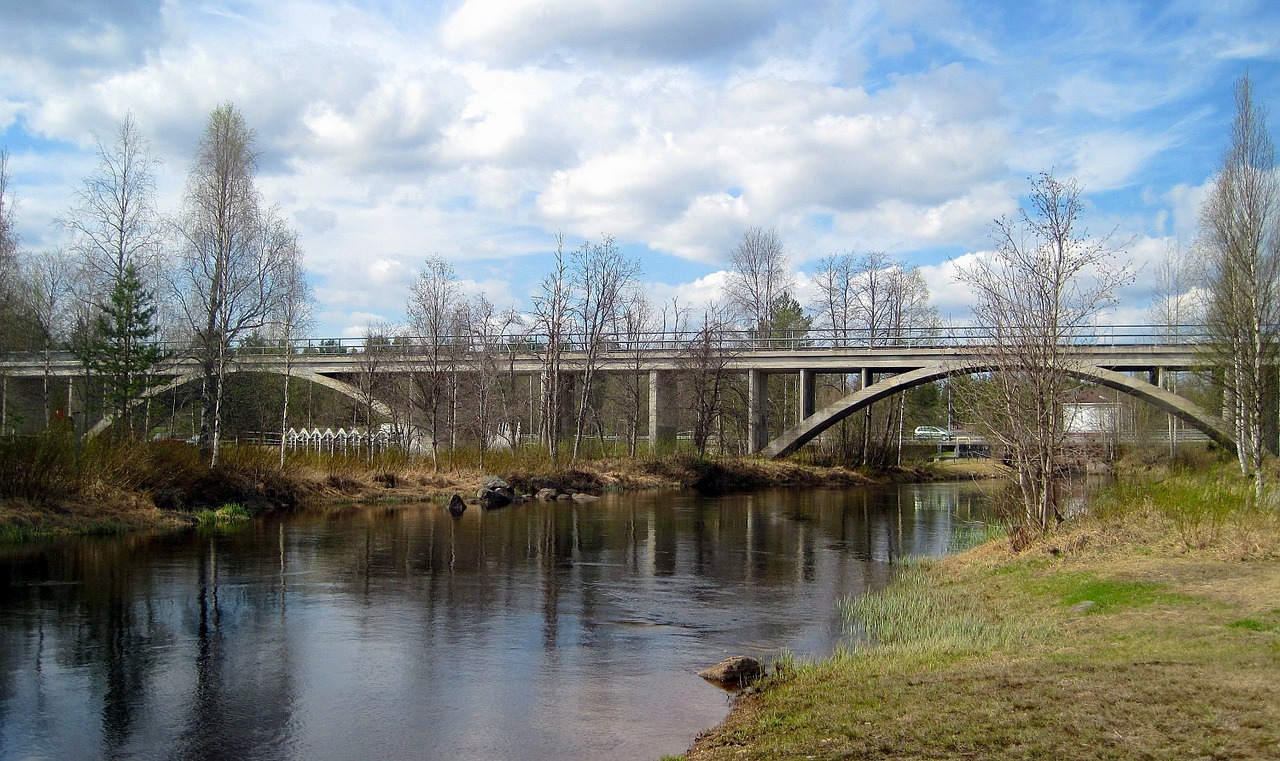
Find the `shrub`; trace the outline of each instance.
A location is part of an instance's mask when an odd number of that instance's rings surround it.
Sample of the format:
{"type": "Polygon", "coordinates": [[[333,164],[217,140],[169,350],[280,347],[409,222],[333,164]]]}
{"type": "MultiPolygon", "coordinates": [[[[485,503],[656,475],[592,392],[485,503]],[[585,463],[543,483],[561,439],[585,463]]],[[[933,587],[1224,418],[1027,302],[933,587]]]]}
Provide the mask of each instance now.
{"type": "Polygon", "coordinates": [[[79,482],[76,442],[71,435],[57,430],[38,434],[8,436],[0,439],[0,498],[16,498],[39,502],[53,501],[73,493],[79,482]]]}

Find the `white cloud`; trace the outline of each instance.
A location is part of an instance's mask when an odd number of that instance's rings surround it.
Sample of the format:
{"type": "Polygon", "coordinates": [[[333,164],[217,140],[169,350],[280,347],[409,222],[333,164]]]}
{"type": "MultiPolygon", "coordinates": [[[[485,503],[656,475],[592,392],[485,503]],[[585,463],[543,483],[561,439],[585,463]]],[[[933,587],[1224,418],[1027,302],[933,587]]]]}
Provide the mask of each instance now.
{"type": "MultiPolygon", "coordinates": [[[[442,253],[488,293],[522,294],[527,286],[495,264],[544,255],[556,230],[578,239],[613,233],[621,243],[693,261],[688,283],[662,286],[700,299],[746,226],[777,227],[798,266],[834,251],[878,249],[944,273],[939,255],[982,248],[990,220],[1015,209],[1027,175],[1048,168],[1077,176],[1090,194],[1092,227],[1155,240],[1193,237],[1200,203],[1229,120],[1229,83],[1247,63],[1264,102],[1276,98],[1277,17],[1261,5],[1222,11],[1203,5],[1058,7],[1053,30],[1031,29],[1022,13],[990,14],[956,2],[882,4],[863,0],[788,5],[759,0],[613,1],[466,0],[442,6],[250,0],[230,6],[132,0],[105,4],[17,3],[5,15],[7,45],[0,52],[0,123],[10,144],[23,238],[32,246],[58,241],[47,220],[70,204],[70,191],[92,164],[90,133],[106,135],[131,111],[163,160],[162,206],[175,208],[205,117],[217,103],[233,100],[256,130],[263,155],[260,188],[297,226],[332,329],[355,329],[363,317],[401,314],[407,283],[425,255],[442,253]]],[[[962,306],[953,286],[934,292],[962,306]]]]}
{"type": "Polygon", "coordinates": [[[737,47],[767,29],[780,11],[775,4],[761,0],[649,0],[645,2],[617,2],[613,0],[568,0],[550,4],[536,0],[468,0],[441,26],[441,38],[446,48],[464,55],[473,55],[499,64],[514,64],[560,52],[568,59],[584,54],[611,57],[655,59],[701,58],[710,52],[737,47]]]}

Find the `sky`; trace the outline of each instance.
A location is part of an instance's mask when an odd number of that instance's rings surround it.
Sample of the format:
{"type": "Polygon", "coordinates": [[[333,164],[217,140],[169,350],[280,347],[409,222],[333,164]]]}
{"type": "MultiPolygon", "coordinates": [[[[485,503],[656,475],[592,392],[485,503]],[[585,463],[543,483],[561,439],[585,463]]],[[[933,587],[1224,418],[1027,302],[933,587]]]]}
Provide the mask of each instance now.
{"type": "Polygon", "coordinates": [[[1158,262],[1169,247],[1194,240],[1199,209],[1227,141],[1233,111],[1232,86],[1247,71],[1263,106],[1280,103],[1280,4],[1271,0],[920,2],[712,0],[366,0],[362,1],[0,0],[0,146],[7,149],[21,245],[32,251],[67,244],[67,232],[52,221],[72,207],[74,191],[95,166],[95,135],[107,143],[130,113],[160,160],[159,206],[176,211],[200,135],[213,108],[232,101],[255,131],[262,154],[258,188],[298,230],[317,304],[313,336],[360,336],[370,324],[403,322],[410,284],[430,255],[451,261],[467,293],[482,293],[499,308],[527,309],[561,232],[568,250],[610,234],[641,266],[644,289],[654,301],[696,304],[717,296],[733,247],[748,227],[776,228],[793,264],[803,303],[807,274],[830,253],[880,251],[922,269],[943,318],[967,320],[968,293],[952,279],[956,267],[990,250],[992,220],[1015,213],[1034,173],[1076,179],[1085,190],[1087,232],[1120,242],[1138,274],[1108,321],[1143,322],[1158,262]]]}

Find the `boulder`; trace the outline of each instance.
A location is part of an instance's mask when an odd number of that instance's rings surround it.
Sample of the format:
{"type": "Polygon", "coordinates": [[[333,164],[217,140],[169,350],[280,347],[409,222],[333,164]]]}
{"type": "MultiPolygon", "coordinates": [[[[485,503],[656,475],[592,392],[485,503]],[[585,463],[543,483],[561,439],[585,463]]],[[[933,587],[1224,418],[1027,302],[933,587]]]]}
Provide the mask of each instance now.
{"type": "Polygon", "coordinates": [[[466,509],[466,505],[464,500],[459,494],[454,493],[447,504],[447,511],[455,518],[460,517],[466,509]]]}
{"type": "Polygon", "coordinates": [[[741,687],[759,678],[762,674],[762,668],[759,660],[746,656],[733,656],[712,667],[699,672],[698,675],[707,680],[723,686],[741,687]]]}
{"type": "Polygon", "coordinates": [[[557,497],[557,491],[553,488],[543,488],[538,490],[534,496],[535,499],[541,501],[555,501],[557,497]]]}
{"type": "Polygon", "coordinates": [[[572,495],[572,499],[577,502],[591,502],[601,499],[597,496],[581,492],[577,492],[572,495]]]}
{"type": "Polygon", "coordinates": [[[503,479],[495,476],[487,476],[482,481],[481,486],[477,493],[477,497],[483,507],[490,508],[498,508],[507,506],[514,501],[515,495],[513,487],[503,479]]]}

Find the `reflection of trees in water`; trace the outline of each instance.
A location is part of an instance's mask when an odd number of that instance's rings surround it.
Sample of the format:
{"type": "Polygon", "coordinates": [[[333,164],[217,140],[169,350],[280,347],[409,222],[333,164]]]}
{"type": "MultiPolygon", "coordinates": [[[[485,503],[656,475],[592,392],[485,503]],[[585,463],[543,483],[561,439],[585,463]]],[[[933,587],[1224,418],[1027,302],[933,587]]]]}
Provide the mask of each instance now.
{"type": "Polygon", "coordinates": [[[283,621],[262,622],[266,612],[279,611],[279,596],[273,587],[238,583],[229,603],[220,592],[213,539],[199,552],[182,545],[187,539],[134,537],[110,540],[91,539],[59,543],[40,555],[19,560],[4,559],[4,577],[25,593],[0,604],[0,618],[5,619],[3,648],[11,673],[32,685],[38,700],[20,710],[58,712],[61,706],[44,702],[45,657],[57,659],[62,679],[84,673],[91,702],[101,706],[95,728],[77,727],[77,736],[97,736],[97,748],[60,748],[59,722],[87,717],[49,716],[53,755],[67,757],[94,753],[112,757],[135,754],[159,737],[173,737],[175,756],[240,758],[288,724],[291,671],[286,653],[280,652],[287,638],[258,639],[259,650],[228,655],[227,639],[243,642],[242,628],[278,628],[283,621]],[[33,643],[38,656],[33,662],[13,664],[13,655],[31,652],[33,643]],[[20,621],[35,622],[24,630],[12,625],[20,621]]]}
{"type": "Polygon", "coordinates": [[[315,650],[314,616],[341,620],[352,637],[380,637],[383,611],[404,611],[412,624],[395,636],[425,674],[440,670],[430,654],[509,647],[514,637],[532,638],[535,668],[559,675],[565,650],[586,647],[600,659],[599,669],[628,676],[616,653],[645,653],[665,631],[705,637],[730,629],[744,642],[769,641],[785,628],[831,615],[836,599],[888,581],[892,563],[906,555],[944,552],[956,515],[980,514],[985,495],[955,484],[852,490],[771,492],[710,498],[670,492],[589,503],[533,504],[495,512],[474,510],[455,521],[437,506],[372,510],[342,517],[301,516],[228,534],[67,542],[0,561],[8,586],[0,601],[0,665],[15,678],[0,682],[0,726],[13,726],[15,712],[38,713],[57,737],[59,706],[41,700],[41,663],[50,658],[87,675],[91,704],[97,707],[96,754],[128,755],[158,743],[179,757],[243,757],[287,742],[302,694],[313,688],[297,676],[318,656],[341,648],[315,650]],[[325,608],[308,618],[298,600],[325,608]],[[73,583],[24,586],[25,581],[73,583]]]}
{"type": "MultiPolygon", "coordinates": [[[[198,544],[195,567],[195,611],[183,623],[188,637],[194,641],[194,653],[189,668],[194,673],[190,697],[183,705],[183,717],[174,755],[184,758],[248,758],[259,748],[278,746],[283,740],[293,711],[294,691],[284,573],[273,574],[269,556],[264,552],[254,553],[245,567],[219,567],[230,554],[222,552],[215,537],[198,544]]],[[[288,563],[282,551],[277,560],[282,570],[288,563]]]]}

